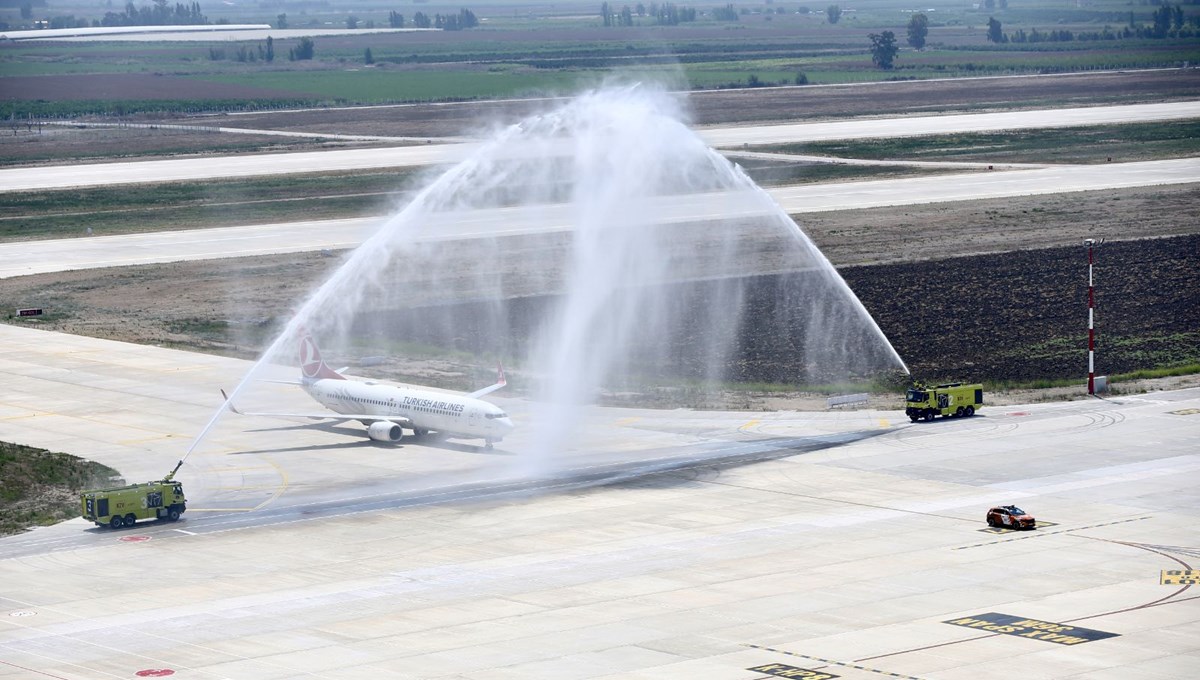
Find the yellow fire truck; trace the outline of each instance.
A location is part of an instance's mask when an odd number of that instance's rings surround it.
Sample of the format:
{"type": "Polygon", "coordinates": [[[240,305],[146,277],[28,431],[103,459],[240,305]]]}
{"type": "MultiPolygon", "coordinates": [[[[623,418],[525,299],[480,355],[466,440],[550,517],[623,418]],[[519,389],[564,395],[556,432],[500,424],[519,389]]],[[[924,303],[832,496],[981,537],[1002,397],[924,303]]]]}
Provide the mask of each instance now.
{"type": "Polygon", "coordinates": [[[168,521],[176,521],[186,509],[186,500],[181,482],[173,481],[175,470],[161,480],[109,489],[89,490],[81,493],[81,508],[83,518],[93,522],[98,526],[107,526],[114,529],[133,525],[137,520],[153,518],[168,521]]]}
{"type": "Polygon", "coordinates": [[[952,383],[928,387],[918,382],[907,390],[905,413],[913,423],[921,419],[931,422],[937,414],[946,417],[972,417],[983,404],[983,388],[981,384],[972,384],[952,383]]]}

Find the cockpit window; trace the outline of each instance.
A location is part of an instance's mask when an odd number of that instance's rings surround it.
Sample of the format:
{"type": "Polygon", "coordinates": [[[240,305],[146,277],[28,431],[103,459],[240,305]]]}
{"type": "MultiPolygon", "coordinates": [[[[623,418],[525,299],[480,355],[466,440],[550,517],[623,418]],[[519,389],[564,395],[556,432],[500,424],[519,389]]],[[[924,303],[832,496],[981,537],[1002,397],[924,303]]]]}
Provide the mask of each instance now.
{"type": "Polygon", "coordinates": [[[493,419],[508,418],[507,414],[503,412],[496,413],[486,413],[485,418],[489,419],[493,419]]]}

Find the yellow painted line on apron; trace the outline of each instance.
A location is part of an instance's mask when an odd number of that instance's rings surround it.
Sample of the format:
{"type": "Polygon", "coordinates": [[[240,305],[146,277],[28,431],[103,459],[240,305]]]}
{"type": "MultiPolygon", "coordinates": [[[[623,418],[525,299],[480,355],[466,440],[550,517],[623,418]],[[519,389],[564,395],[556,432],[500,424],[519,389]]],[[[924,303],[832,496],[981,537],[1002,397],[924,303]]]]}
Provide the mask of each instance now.
{"type": "Polygon", "coordinates": [[[254,510],[260,509],[272,502],[285,492],[290,485],[290,481],[286,471],[272,460],[268,458],[264,458],[279,474],[281,478],[281,483],[278,487],[275,493],[255,507],[254,510]]]}

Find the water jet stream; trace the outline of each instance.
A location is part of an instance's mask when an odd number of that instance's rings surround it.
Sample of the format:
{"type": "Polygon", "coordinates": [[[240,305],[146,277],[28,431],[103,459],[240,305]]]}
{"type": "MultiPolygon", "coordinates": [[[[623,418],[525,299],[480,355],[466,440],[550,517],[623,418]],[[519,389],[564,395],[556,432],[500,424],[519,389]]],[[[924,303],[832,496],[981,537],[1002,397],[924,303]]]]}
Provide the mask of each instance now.
{"type": "MultiPolygon", "coordinates": [[[[570,447],[574,429],[602,391],[645,389],[647,385],[715,385],[753,380],[806,383],[864,377],[907,369],[880,329],[821,251],[762,188],[689,129],[678,97],[648,86],[593,89],[554,109],[500,130],[465,160],[430,181],[307,298],[229,397],[234,400],[271,363],[290,365],[296,332],[302,325],[331,346],[329,335],[369,340],[393,350],[399,341],[419,342],[453,350],[520,358],[534,404],[535,445],[521,457],[525,474],[545,474],[558,453],[570,447]],[[470,244],[437,238],[449,226],[482,210],[511,209],[512,219],[528,221],[524,234],[470,244]],[[563,235],[545,227],[565,223],[570,229],[563,235]]],[[[217,423],[224,405],[193,441],[189,454],[217,423]]]]}

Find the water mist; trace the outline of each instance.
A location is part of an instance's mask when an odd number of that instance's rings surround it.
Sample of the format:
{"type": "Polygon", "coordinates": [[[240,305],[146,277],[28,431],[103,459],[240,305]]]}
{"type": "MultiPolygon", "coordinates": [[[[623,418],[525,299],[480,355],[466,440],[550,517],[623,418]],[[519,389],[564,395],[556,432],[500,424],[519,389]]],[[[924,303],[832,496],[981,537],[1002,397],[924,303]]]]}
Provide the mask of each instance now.
{"type": "MultiPolygon", "coordinates": [[[[583,417],[604,394],[662,389],[677,394],[738,382],[823,382],[904,369],[904,365],[865,309],[809,238],[742,170],[708,147],[689,129],[678,97],[652,87],[636,85],[596,89],[496,133],[463,162],[432,179],[302,304],[231,398],[269,364],[293,365],[296,330],[305,326],[327,347],[341,340],[417,343],[506,359],[524,379],[533,414],[517,426],[531,429],[533,445],[516,453],[526,476],[552,473],[557,453],[571,447],[583,417]],[[525,235],[459,241],[439,240],[446,225],[486,218],[525,235]]],[[[216,420],[216,415],[193,444],[193,449],[216,420]]]]}

